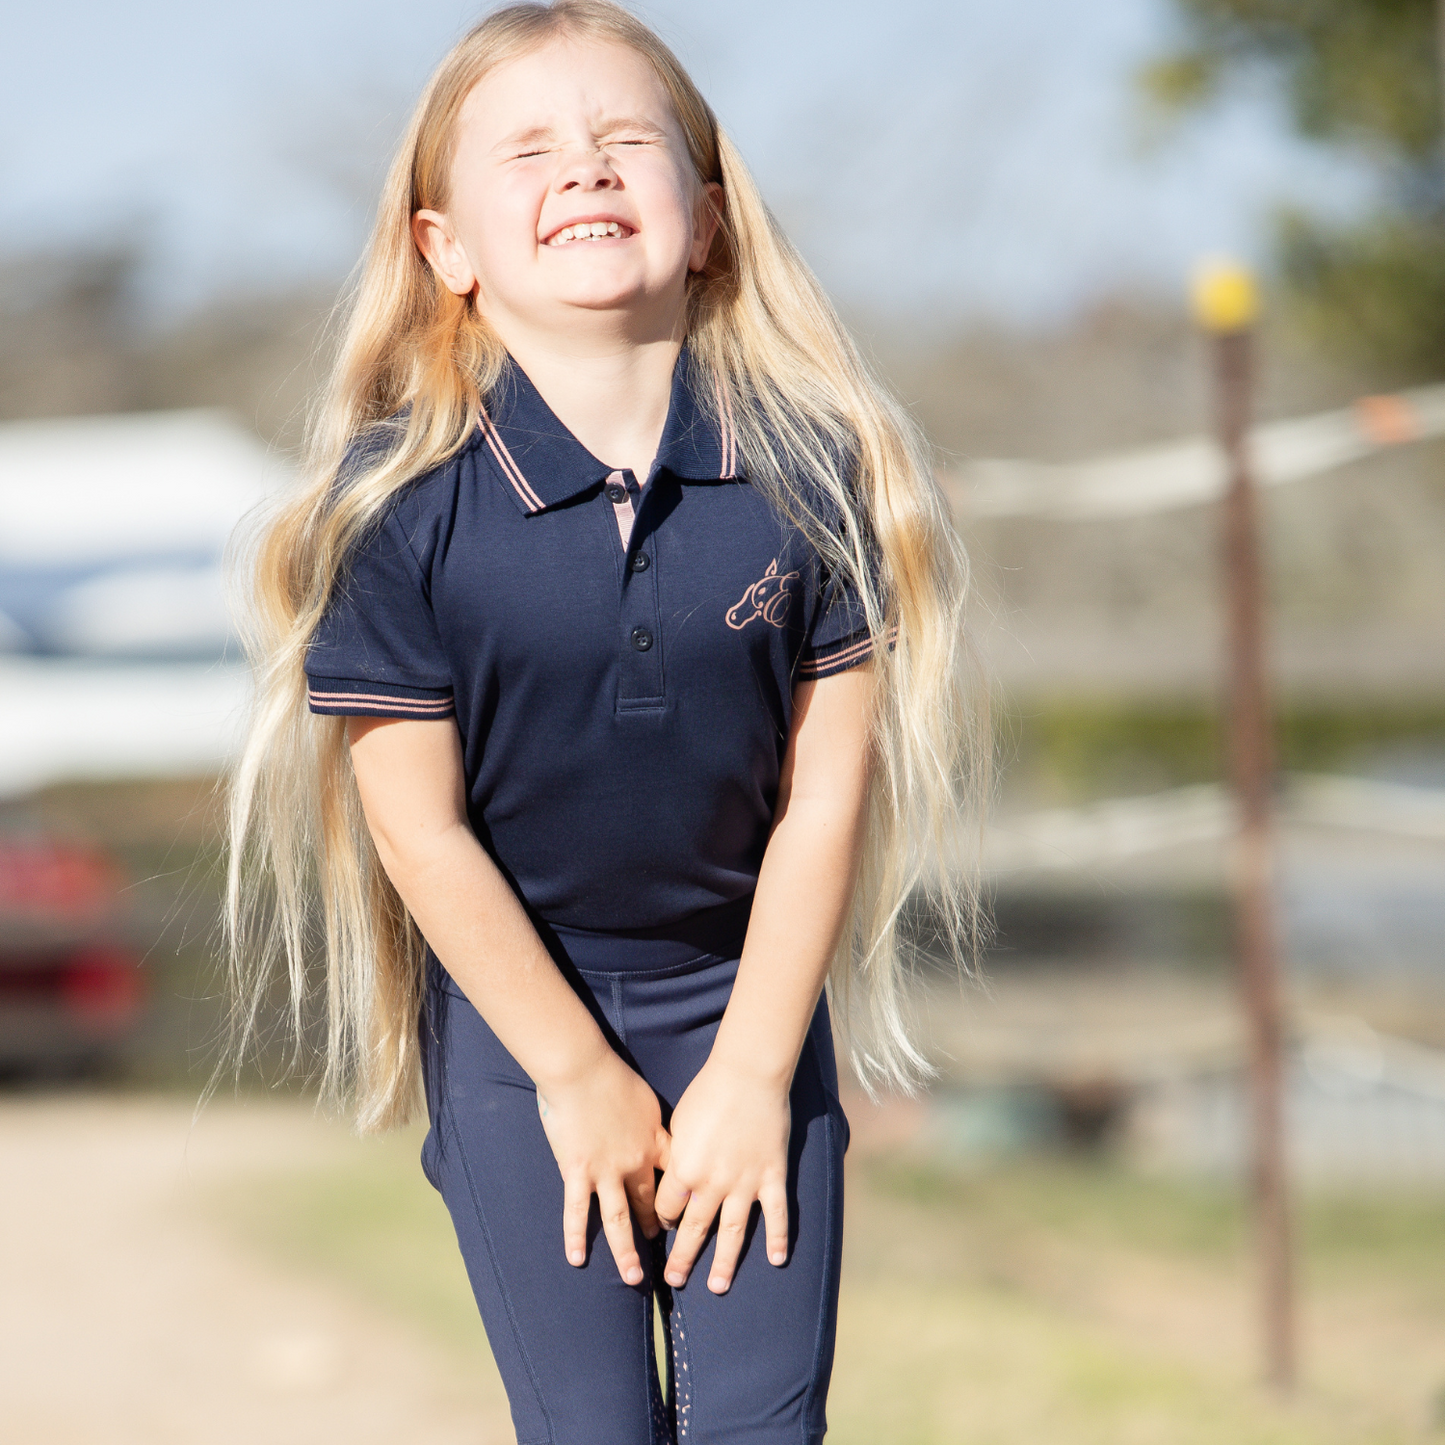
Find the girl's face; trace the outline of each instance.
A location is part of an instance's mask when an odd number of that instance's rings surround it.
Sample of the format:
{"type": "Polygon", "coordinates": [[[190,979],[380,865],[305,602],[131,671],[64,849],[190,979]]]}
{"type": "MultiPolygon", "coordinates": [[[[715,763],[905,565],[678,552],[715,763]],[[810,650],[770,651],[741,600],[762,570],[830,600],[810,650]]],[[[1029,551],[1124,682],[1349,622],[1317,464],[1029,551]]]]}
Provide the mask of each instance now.
{"type": "Polygon", "coordinates": [[[449,204],[444,212],[422,209],[412,220],[417,244],[452,292],[477,295],[479,307],[506,336],[516,329],[573,333],[591,315],[625,313],[629,331],[672,336],[679,327],[688,270],[701,270],[716,230],[718,185],[700,185],[667,93],[646,59],[624,46],[563,40],[498,67],[473,87],[458,115],[449,204]]]}

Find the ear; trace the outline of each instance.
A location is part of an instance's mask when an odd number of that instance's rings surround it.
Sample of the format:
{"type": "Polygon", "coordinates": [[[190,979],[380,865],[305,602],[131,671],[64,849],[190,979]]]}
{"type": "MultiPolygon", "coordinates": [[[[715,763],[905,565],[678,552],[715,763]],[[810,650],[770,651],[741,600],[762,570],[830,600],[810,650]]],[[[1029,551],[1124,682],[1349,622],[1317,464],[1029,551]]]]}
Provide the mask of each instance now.
{"type": "Polygon", "coordinates": [[[706,265],[721,219],[724,202],[724,193],[721,185],[710,181],[701,188],[694,208],[694,239],[689,258],[689,271],[700,272],[706,265]]]}
{"type": "Polygon", "coordinates": [[[444,285],[456,295],[469,295],[477,288],[478,278],[448,219],[442,212],[423,208],[415,213],[410,224],[415,243],[444,285]]]}

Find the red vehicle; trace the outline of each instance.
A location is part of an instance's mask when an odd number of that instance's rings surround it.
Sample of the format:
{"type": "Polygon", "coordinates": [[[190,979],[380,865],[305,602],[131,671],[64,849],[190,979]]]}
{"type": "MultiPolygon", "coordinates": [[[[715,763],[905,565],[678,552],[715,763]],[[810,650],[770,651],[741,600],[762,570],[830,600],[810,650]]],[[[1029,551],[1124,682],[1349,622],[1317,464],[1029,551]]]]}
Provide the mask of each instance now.
{"type": "Polygon", "coordinates": [[[0,1071],[11,1075],[98,1068],[113,1060],[141,1023],[144,999],[140,959],[118,941],[124,877],[111,859],[95,848],[42,835],[0,836],[0,1071]]]}

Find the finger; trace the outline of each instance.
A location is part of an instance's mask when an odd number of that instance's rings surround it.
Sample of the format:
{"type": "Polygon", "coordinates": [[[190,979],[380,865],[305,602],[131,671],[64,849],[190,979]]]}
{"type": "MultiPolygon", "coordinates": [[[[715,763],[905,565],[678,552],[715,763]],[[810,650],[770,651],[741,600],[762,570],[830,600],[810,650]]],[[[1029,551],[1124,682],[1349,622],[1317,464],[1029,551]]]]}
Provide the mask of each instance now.
{"type": "Polygon", "coordinates": [[[716,1294],[724,1294],[730,1288],[745,1238],[753,1201],[740,1195],[733,1195],[724,1200],[719,1215],[713,1260],[709,1270],[708,1289],[716,1294]]]}
{"type": "Polygon", "coordinates": [[[643,1272],[634,1237],[631,1212],[626,1191],[618,1181],[607,1185],[599,1185],[597,1192],[603,1229],[621,1277],[628,1286],[641,1285],[643,1272]]]}
{"type": "Polygon", "coordinates": [[[668,1285],[683,1286],[705,1242],[718,1208],[718,1201],[694,1194],[688,1205],[678,1226],[672,1249],[667,1260],[665,1275],[668,1285]]]}
{"type": "Polygon", "coordinates": [[[691,1192],[684,1187],[675,1175],[669,1171],[665,1173],[656,1188],[654,1196],[654,1211],[664,1226],[669,1229],[676,1227],[691,1199],[691,1192]]]}
{"type": "Polygon", "coordinates": [[[789,1209],[786,1191],[781,1182],[765,1183],[758,1192],[766,1233],[767,1254],[772,1264],[779,1267],[787,1262],[789,1247],[789,1209]]]}
{"type": "Polygon", "coordinates": [[[655,1208],[656,1183],[653,1170],[649,1168],[639,1174],[630,1177],[625,1184],[636,1220],[646,1239],[654,1239],[661,1231],[655,1208]]]}
{"type": "Polygon", "coordinates": [[[589,1181],[585,1177],[575,1176],[564,1181],[564,1195],[563,1218],[564,1245],[569,1263],[579,1267],[586,1263],[587,1227],[592,1193],[589,1181]]]}

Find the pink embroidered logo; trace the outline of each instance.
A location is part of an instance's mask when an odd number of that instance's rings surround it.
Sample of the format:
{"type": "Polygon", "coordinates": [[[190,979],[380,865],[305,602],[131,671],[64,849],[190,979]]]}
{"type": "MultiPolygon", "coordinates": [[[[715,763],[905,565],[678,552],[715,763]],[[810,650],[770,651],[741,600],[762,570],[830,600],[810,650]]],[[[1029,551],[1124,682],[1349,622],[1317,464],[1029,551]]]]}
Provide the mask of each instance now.
{"type": "Polygon", "coordinates": [[[764,576],[749,586],[739,601],[726,614],[727,625],[737,631],[760,616],[775,627],[783,628],[793,599],[788,585],[800,577],[798,570],[778,576],[776,557],[770,564],[764,576]]]}

